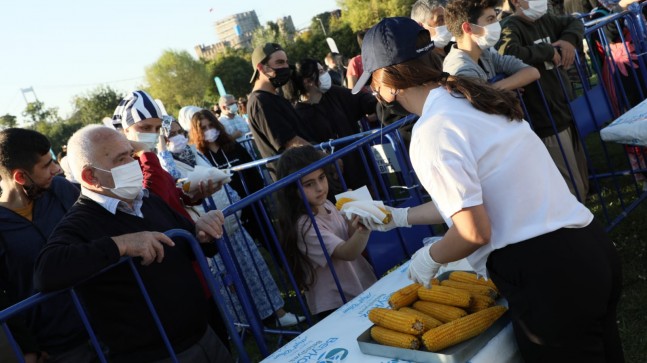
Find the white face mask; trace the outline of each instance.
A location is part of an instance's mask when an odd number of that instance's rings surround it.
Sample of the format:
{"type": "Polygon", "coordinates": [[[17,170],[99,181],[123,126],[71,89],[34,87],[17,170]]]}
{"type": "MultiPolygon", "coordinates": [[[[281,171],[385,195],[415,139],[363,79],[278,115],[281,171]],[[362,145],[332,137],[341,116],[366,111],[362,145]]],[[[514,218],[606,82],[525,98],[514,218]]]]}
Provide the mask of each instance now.
{"type": "Polygon", "coordinates": [[[181,133],[170,138],[167,146],[168,146],[169,151],[173,153],[178,153],[182,152],[185,148],[188,142],[188,139],[183,135],[181,133]]]}
{"type": "Polygon", "coordinates": [[[332,84],[332,80],[330,75],[327,71],[323,74],[319,74],[319,90],[323,93],[325,93],[331,88],[332,84]]]}
{"type": "Polygon", "coordinates": [[[215,142],[219,136],[220,132],[216,129],[208,129],[208,130],[204,132],[204,139],[208,142],[215,142]]]}
{"type": "Polygon", "coordinates": [[[439,48],[443,48],[444,47],[448,44],[452,37],[452,34],[450,33],[445,25],[436,27],[432,28],[435,30],[435,35],[431,37],[431,40],[434,41],[434,46],[439,48]]]}
{"type": "Polygon", "coordinates": [[[530,19],[530,20],[534,21],[540,18],[547,13],[547,0],[528,0],[529,9],[522,9],[524,15],[530,19]]]}
{"type": "Polygon", "coordinates": [[[111,191],[111,192],[119,197],[129,200],[135,199],[139,194],[143,187],[143,174],[138,161],[134,160],[126,164],[115,167],[108,171],[97,167],[93,168],[110,173],[111,172],[114,183],[114,188],[103,188],[111,191]]]}
{"type": "Polygon", "coordinates": [[[229,112],[232,114],[237,114],[238,110],[238,108],[237,104],[233,103],[235,104],[228,105],[229,112]]]}
{"type": "Polygon", "coordinates": [[[145,133],[135,132],[133,133],[129,133],[129,140],[144,143],[150,149],[154,149],[156,146],[158,142],[159,138],[159,134],[157,133],[145,133]]]}
{"type": "Polygon", "coordinates": [[[480,35],[471,34],[471,39],[478,45],[480,49],[484,50],[494,46],[500,38],[501,30],[501,26],[499,22],[497,22],[485,26],[481,26],[474,24],[470,25],[475,26],[482,28],[484,30],[484,34],[479,36],[480,35]]]}

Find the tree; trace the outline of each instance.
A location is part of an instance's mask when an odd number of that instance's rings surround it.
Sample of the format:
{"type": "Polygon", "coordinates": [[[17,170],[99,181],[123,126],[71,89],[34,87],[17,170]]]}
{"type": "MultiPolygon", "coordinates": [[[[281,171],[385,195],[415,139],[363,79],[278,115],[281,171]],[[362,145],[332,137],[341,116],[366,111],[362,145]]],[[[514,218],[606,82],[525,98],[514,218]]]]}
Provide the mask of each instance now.
{"type": "Polygon", "coordinates": [[[123,96],[119,93],[108,86],[100,86],[84,95],[78,95],[73,98],[74,110],[72,115],[68,121],[77,124],[84,126],[89,124],[100,123],[104,117],[111,117],[123,96]]]}
{"type": "Polygon", "coordinates": [[[401,16],[406,17],[410,16],[411,7],[415,0],[339,0],[338,2],[342,10],[342,20],[350,25],[351,29],[356,32],[363,29],[369,28],[377,23],[385,17],[401,16]]]}
{"type": "MultiPolygon", "coordinates": [[[[249,53],[238,50],[231,50],[219,55],[213,60],[208,62],[207,65],[210,80],[217,76],[221,79],[227,93],[234,95],[236,97],[245,96],[250,92],[252,87],[249,82],[253,72],[249,53]]],[[[206,95],[208,102],[213,103],[218,99],[215,84],[211,83],[206,95]]]]}
{"type": "Polygon", "coordinates": [[[17,124],[17,117],[9,114],[4,114],[6,115],[0,116],[0,128],[4,129],[7,128],[12,128],[16,126],[17,124]]]}
{"type": "Polygon", "coordinates": [[[211,83],[206,67],[203,63],[195,59],[186,51],[180,51],[166,50],[154,64],[146,68],[145,72],[147,82],[149,86],[147,90],[153,97],[158,98],[162,101],[167,111],[171,114],[177,114],[180,108],[187,105],[196,105],[200,103],[204,100],[206,91],[211,83]]]}
{"type": "Polygon", "coordinates": [[[252,48],[267,43],[275,43],[279,44],[284,47],[287,46],[293,42],[291,34],[287,34],[282,31],[280,25],[274,22],[270,21],[265,25],[258,28],[253,32],[252,37],[252,48]]]}

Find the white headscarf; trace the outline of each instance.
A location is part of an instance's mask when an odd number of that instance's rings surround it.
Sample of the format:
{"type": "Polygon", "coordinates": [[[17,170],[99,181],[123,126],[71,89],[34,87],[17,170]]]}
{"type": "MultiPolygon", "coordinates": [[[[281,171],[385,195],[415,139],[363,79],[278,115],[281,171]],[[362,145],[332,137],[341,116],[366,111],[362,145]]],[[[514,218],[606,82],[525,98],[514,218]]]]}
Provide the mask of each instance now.
{"type": "Polygon", "coordinates": [[[195,113],[202,110],[202,108],[195,106],[185,106],[180,109],[178,116],[178,121],[180,125],[185,131],[189,132],[191,128],[191,119],[195,113]]]}

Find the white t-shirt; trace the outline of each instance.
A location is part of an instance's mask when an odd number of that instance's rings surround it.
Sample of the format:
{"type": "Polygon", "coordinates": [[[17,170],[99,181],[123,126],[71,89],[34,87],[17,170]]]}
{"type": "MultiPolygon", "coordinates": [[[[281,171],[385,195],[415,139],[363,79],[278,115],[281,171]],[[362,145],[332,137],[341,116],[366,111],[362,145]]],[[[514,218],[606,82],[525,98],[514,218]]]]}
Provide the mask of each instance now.
{"type": "Polygon", "coordinates": [[[413,128],[410,149],[411,161],[419,179],[430,195],[446,223],[452,225],[451,216],[466,207],[484,205],[491,222],[491,242],[479,249],[466,258],[477,273],[487,276],[485,264],[490,253],[494,250],[563,228],[579,228],[588,225],[593,219],[591,212],[572,195],[545,147],[526,122],[510,121],[501,115],[490,115],[474,109],[466,99],[453,96],[445,88],[436,88],[430,92],[424,104],[421,116],[413,128]]]}

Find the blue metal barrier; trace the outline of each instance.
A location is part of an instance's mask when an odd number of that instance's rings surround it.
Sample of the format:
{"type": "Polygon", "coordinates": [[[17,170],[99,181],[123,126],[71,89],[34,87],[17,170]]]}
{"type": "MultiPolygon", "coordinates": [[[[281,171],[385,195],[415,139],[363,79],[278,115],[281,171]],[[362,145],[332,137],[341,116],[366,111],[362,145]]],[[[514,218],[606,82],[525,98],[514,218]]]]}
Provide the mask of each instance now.
{"type": "MultiPolygon", "coordinates": [[[[23,353],[10,330],[7,324],[7,320],[20,313],[33,308],[40,304],[46,304],[48,299],[61,294],[69,294],[88,334],[91,343],[97,355],[98,360],[105,363],[107,359],[100,344],[100,337],[97,337],[92,327],[91,320],[88,316],[83,305],[78,296],[74,287],[63,290],[49,293],[38,293],[18,303],[0,311],[0,323],[18,362],[24,363],[23,353]]],[[[233,319],[225,308],[224,301],[218,289],[219,283],[215,280],[206,264],[206,260],[199,243],[192,234],[184,230],[175,229],[167,231],[166,235],[173,239],[183,239],[189,243],[194,254],[214,300],[222,316],[231,339],[235,347],[241,362],[251,362],[240,337],[236,333],[236,329],[232,323],[233,319]]],[[[152,316],[154,322],[172,361],[178,362],[176,354],[173,349],[166,333],[139,273],[131,257],[124,257],[117,263],[103,269],[95,275],[90,277],[78,284],[79,286],[101,274],[125,263],[129,265],[152,316]]],[[[235,287],[239,287],[240,279],[233,265],[232,258],[222,239],[215,241],[227,266],[227,272],[231,277],[235,287]]],[[[246,295],[242,294],[238,297],[246,310],[253,311],[246,295]]],[[[260,331],[257,326],[256,330],[260,331]]]]}

